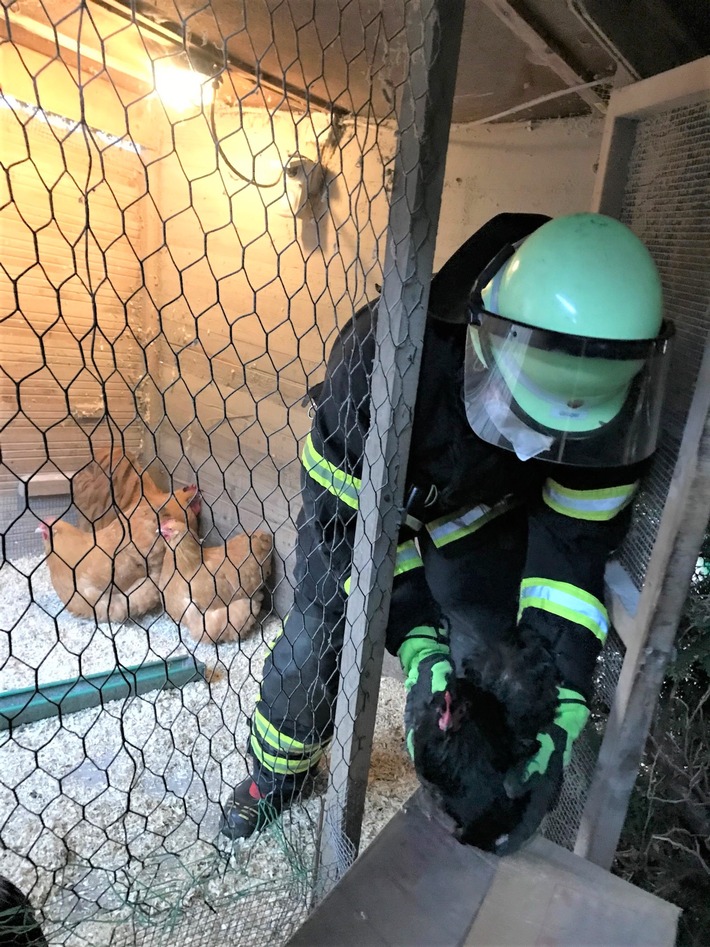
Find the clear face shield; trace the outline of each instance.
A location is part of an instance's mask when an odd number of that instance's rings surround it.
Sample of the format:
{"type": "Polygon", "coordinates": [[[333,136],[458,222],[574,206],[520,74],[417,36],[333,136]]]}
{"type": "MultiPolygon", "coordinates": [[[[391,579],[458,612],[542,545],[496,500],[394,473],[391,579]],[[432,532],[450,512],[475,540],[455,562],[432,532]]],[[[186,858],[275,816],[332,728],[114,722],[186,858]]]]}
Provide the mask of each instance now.
{"type": "MultiPolygon", "coordinates": [[[[616,340],[588,338],[528,326],[485,311],[479,293],[473,289],[466,349],[464,394],[467,417],[474,432],[489,443],[514,451],[521,460],[536,458],[575,466],[610,467],[629,465],[649,457],[656,447],[671,342],[674,332],[672,323],[664,322],[657,338],[646,340],[616,340]]],[[[490,272],[482,274],[476,286],[486,285],[490,272]]],[[[499,267],[499,259],[490,265],[499,267]]]]}

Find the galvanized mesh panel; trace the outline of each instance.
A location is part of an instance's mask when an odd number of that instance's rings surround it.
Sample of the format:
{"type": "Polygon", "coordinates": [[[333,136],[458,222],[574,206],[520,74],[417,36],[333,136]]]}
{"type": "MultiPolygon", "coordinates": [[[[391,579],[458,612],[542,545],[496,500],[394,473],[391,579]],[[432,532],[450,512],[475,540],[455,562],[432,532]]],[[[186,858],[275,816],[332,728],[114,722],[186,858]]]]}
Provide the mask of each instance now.
{"type": "Polygon", "coordinates": [[[624,544],[620,558],[637,586],[641,587],[652,549],[680,443],[682,429],[694,388],[708,330],[710,295],[710,227],[710,197],[708,187],[710,176],[710,104],[702,103],[671,109],[638,122],[634,147],[629,169],[621,218],[646,242],[661,273],[667,317],[675,321],[678,336],[671,371],[662,441],[650,475],[637,502],[633,526],[624,544]]]}
{"type": "Polygon", "coordinates": [[[576,743],[557,807],[545,818],[542,828],[543,834],[552,841],[570,850],[574,848],[604,731],[621,671],[626,648],[612,627],[596,670],[594,695],[589,723],[576,743]]]}
{"type": "MultiPolygon", "coordinates": [[[[675,322],[677,333],[661,442],[651,470],[634,505],[633,523],[618,557],[639,589],[643,584],[678,455],[683,428],[695,385],[710,321],[710,271],[706,265],[710,252],[710,231],[706,222],[710,219],[710,106],[704,103],[668,110],[638,122],[627,178],[621,218],[645,241],[659,269],[663,284],[666,316],[675,322]]],[[[550,839],[572,850],[574,846],[607,718],[621,670],[624,648],[617,635],[611,633],[599,666],[592,722],[578,741],[557,809],[545,821],[544,832],[550,839]]]]}
{"type": "MultiPolygon", "coordinates": [[[[265,656],[292,602],[295,520],[300,507],[301,451],[310,423],[306,393],[319,380],[336,332],[382,283],[397,133],[412,132],[415,113],[396,119],[409,82],[411,106],[428,95],[421,48],[432,5],[411,0],[379,5],[217,2],[188,13],[165,0],[150,4],[27,1],[3,8],[0,212],[0,525],[3,539],[0,586],[0,873],[15,881],[39,910],[52,945],[277,944],[286,939],[310,907],[320,846],[323,789],[254,841],[232,845],[219,836],[220,806],[247,772],[246,746],[265,656]],[[162,610],[150,587],[162,583],[163,567],[146,567],[167,521],[189,526],[190,484],[200,485],[199,561],[227,570],[234,536],[269,533],[275,546],[268,588],[241,573],[233,596],[216,578],[211,602],[198,605],[193,568],[181,567],[165,532],[170,578],[193,581],[186,600],[162,610]],[[134,544],[148,573],[126,583],[117,561],[134,544]],[[98,576],[108,536],[120,543],[108,550],[109,578],[98,576]],[[146,549],[139,549],[139,519],[151,529],[146,549]],[[62,543],[58,530],[80,544],[78,556],[62,543]],[[34,530],[46,526],[48,551],[34,530]],[[252,598],[254,625],[242,608],[252,598]],[[148,606],[130,597],[150,591],[148,606]],[[113,472],[123,456],[131,469],[113,472]],[[100,595],[84,581],[90,571],[100,595]]],[[[381,764],[373,767],[366,841],[414,788],[401,734],[402,688],[384,682],[385,712],[377,721],[381,764]]],[[[340,870],[351,864],[355,851],[336,839],[340,870]]]]}

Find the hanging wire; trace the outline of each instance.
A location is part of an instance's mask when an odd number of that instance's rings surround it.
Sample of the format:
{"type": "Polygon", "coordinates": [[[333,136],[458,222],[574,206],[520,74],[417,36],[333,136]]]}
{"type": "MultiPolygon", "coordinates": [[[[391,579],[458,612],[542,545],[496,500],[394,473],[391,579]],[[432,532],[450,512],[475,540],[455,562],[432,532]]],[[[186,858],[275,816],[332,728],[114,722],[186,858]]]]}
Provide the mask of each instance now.
{"type": "Polygon", "coordinates": [[[272,188],[281,183],[283,179],[283,174],[281,171],[275,180],[269,183],[264,183],[257,181],[255,177],[249,177],[245,175],[230,161],[223,148],[216,127],[216,111],[215,106],[217,93],[222,81],[221,77],[217,77],[213,81],[214,94],[210,106],[210,127],[213,138],[219,154],[231,172],[241,180],[248,184],[264,189],[272,188]]]}
{"type": "Polygon", "coordinates": [[[613,77],[606,77],[581,84],[569,87],[550,93],[543,95],[524,103],[512,107],[490,116],[470,122],[468,126],[477,126],[486,124],[530,108],[567,95],[605,84],[609,84],[613,81],[613,77]]]}

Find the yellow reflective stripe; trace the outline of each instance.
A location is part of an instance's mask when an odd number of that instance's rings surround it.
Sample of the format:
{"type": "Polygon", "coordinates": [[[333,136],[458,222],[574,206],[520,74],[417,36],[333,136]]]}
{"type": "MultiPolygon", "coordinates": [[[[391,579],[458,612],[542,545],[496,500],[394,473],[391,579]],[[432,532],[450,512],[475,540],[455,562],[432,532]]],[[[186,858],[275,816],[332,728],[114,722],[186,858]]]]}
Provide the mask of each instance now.
{"type": "MultiPolygon", "coordinates": [[[[397,547],[394,573],[394,577],[416,568],[423,567],[423,562],[420,556],[414,540],[408,540],[397,547]]],[[[348,576],[344,583],[344,588],[346,595],[349,595],[351,587],[351,576],[348,576]]]]}
{"type": "Polygon", "coordinates": [[[266,743],[278,750],[289,753],[307,753],[321,748],[320,742],[305,744],[287,736],[279,731],[256,709],[252,720],[254,728],[266,743]]]}
{"type": "Polygon", "coordinates": [[[307,771],[314,766],[323,755],[322,747],[315,753],[301,760],[291,760],[284,757],[274,756],[263,750],[256,736],[252,735],[250,740],[252,751],[259,762],[274,773],[283,774],[299,773],[307,771]]]}
{"type": "Polygon", "coordinates": [[[309,476],[339,499],[354,509],[358,509],[358,497],[361,487],[361,480],[345,473],[341,469],[327,461],[314,447],[311,434],[308,434],[302,452],[301,461],[309,476]]]}
{"type": "Polygon", "coordinates": [[[491,507],[483,504],[445,516],[426,524],[426,528],[432,539],[436,548],[441,548],[477,531],[493,519],[517,505],[519,501],[507,498],[491,507]]]}
{"type": "Polygon", "coordinates": [[[415,568],[423,567],[423,562],[415,543],[413,540],[409,540],[397,546],[394,574],[396,576],[402,574],[415,568]]]}
{"type": "Polygon", "coordinates": [[[597,598],[584,590],[570,584],[537,577],[523,579],[521,586],[519,618],[526,607],[534,607],[551,613],[585,627],[595,635],[603,645],[608,634],[609,622],[607,610],[597,598]]]}
{"type": "Polygon", "coordinates": [[[414,761],[414,733],[411,728],[406,735],[406,747],[409,755],[412,761],[414,761]]]}
{"type": "Polygon", "coordinates": [[[543,486],[543,500],[552,509],[561,514],[574,518],[595,521],[609,521],[631,503],[638,487],[638,482],[613,487],[589,490],[574,490],[563,486],[549,477],[543,486]]]}
{"type": "Polygon", "coordinates": [[[288,613],[281,627],[274,637],[268,642],[266,649],[268,653],[272,652],[278,641],[283,634],[284,630],[285,623],[288,618],[288,613]]]}

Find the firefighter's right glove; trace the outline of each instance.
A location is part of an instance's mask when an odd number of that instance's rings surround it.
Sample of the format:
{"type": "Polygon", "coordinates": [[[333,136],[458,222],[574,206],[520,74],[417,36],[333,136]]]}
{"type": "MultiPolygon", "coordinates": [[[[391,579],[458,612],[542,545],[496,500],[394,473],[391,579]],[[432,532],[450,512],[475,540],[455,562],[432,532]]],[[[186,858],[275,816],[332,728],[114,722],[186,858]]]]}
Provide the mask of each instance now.
{"type": "Polygon", "coordinates": [[[432,696],[446,691],[449,679],[453,672],[447,635],[443,631],[432,626],[418,626],[410,631],[397,652],[405,677],[405,688],[407,692],[404,717],[407,748],[410,756],[414,762],[414,729],[418,719],[431,706],[432,696]]]}
{"type": "Polygon", "coordinates": [[[559,700],[553,724],[537,737],[540,747],[536,754],[508,774],[505,780],[506,792],[510,798],[517,798],[529,792],[530,798],[520,823],[498,850],[497,854],[506,854],[516,850],[535,833],[546,814],[557,806],[562,786],[564,772],[570,761],[574,743],[584,728],[590,712],[582,695],[566,688],[559,688],[559,700]]]}

